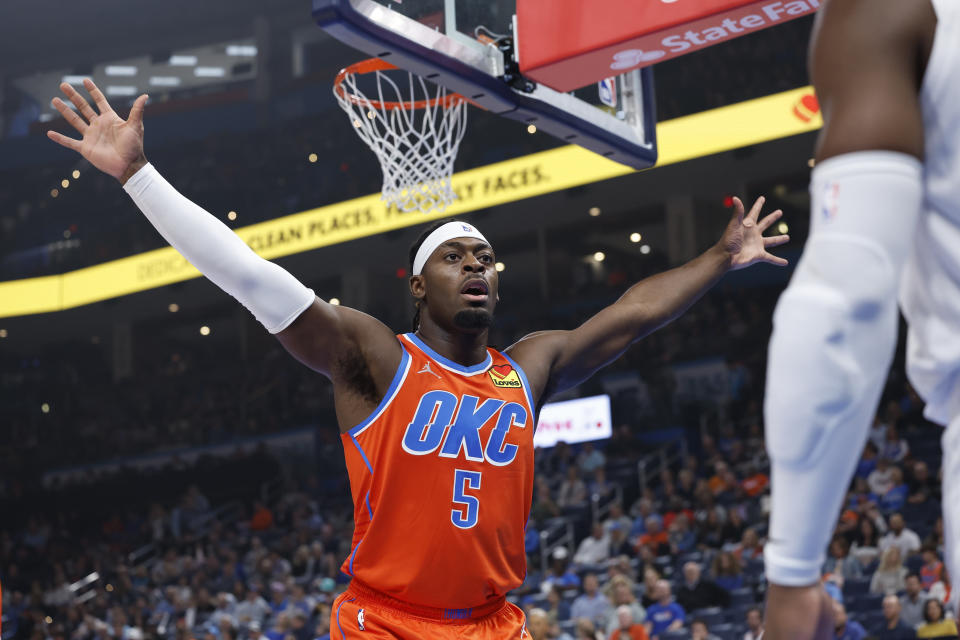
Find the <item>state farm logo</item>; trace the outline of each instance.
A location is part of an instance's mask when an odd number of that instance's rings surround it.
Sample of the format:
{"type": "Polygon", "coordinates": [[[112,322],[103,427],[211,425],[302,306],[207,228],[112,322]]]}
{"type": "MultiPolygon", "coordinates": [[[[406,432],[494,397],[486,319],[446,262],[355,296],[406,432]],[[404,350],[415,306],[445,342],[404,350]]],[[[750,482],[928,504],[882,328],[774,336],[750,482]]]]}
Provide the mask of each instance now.
{"type": "Polygon", "coordinates": [[[642,63],[655,61],[665,56],[667,54],[662,50],[644,51],[640,49],[629,49],[627,50],[618,52],[613,55],[614,62],[609,67],[614,70],[620,70],[632,68],[642,63]]]}
{"type": "MultiPolygon", "coordinates": [[[[747,0],[740,0],[737,7],[710,15],[710,2],[702,11],[698,9],[699,15],[691,15],[689,21],[634,40],[631,44],[650,48],[632,48],[619,51],[614,54],[609,68],[620,71],[651,63],[662,58],[670,58],[697,50],[796,18],[813,13],[819,8],[821,0],[772,0],[751,2],[747,0]]],[[[680,0],[660,0],[664,4],[676,4],[680,0]]],[[[680,12],[680,4],[675,11],[680,12]]]]}

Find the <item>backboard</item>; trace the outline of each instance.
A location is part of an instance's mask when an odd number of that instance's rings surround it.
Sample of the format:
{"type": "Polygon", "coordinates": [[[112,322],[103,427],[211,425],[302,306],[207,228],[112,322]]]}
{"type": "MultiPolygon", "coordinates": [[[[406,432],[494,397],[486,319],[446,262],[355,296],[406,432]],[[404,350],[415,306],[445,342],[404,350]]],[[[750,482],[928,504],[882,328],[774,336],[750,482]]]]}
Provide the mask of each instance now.
{"type": "Polygon", "coordinates": [[[614,78],[594,78],[585,88],[562,93],[520,75],[516,41],[516,0],[313,0],[313,15],[318,24],[336,38],[369,56],[380,58],[460,94],[478,106],[502,116],[530,124],[566,142],[577,144],[633,168],[646,168],[656,163],[655,113],[652,72],[649,68],[635,69],[614,78]]]}

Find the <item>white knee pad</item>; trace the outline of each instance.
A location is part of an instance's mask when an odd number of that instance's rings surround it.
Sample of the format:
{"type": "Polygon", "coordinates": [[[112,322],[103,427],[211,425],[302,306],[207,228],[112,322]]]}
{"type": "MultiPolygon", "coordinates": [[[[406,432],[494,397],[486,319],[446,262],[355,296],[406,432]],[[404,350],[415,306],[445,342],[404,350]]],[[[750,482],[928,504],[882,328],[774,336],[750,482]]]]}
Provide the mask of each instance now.
{"type": "Polygon", "coordinates": [[[789,287],[781,297],[774,314],[774,331],[768,358],[768,380],[765,403],[769,413],[785,412],[767,425],[767,444],[771,457],[780,463],[805,467],[816,464],[826,447],[840,444],[832,432],[847,421],[846,413],[852,410],[871,380],[882,374],[885,378],[896,341],[897,315],[895,274],[891,263],[878,244],[860,238],[822,237],[811,238],[789,287]]]}
{"type": "Polygon", "coordinates": [[[819,164],[812,177],[812,232],[793,279],[777,305],[770,348],[764,410],[768,451],[772,464],[772,507],[769,540],[765,550],[767,578],[778,585],[797,586],[817,583],[826,547],[868,430],[896,344],[897,315],[896,296],[899,274],[908,254],[921,200],[920,164],[913,157],[887,152],[863,152],[841,156],[819,164]]]}

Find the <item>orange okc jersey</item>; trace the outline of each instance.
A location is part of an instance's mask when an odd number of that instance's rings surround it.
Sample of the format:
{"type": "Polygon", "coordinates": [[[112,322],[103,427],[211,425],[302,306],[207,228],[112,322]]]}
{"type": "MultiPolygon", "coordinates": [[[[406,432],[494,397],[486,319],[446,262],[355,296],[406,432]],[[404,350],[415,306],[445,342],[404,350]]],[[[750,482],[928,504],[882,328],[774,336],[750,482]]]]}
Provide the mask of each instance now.
{"type": "Polygon", "coordinates": [[[522,370],[507,356],[490,348],[485,362],[466,368],[439,355],[412,333],[398,336],[404,351],[400,366],[382,402],[368,419],[342,435],[354,504],[355,529],[351,552],[343,564],[343,571],[386,595],[413,604],[451,610],[450,616],[470,616],[468,610],[502,598],[506,592],[522,583],[525,575],[524,531],[532,498],[534,413],[530,387],[522,370]]]}

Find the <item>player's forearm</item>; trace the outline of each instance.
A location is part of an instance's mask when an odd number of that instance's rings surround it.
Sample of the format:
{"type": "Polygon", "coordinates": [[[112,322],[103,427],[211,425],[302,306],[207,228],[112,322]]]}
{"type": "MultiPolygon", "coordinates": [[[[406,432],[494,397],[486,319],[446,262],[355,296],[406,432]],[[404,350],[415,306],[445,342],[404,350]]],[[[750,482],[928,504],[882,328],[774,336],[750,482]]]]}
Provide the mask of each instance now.
{"type": "Polygon", "coordinates": [[[246,306],[271,333],[277,333],[287,326],[315,300],[314,294],[279,266],[263,259],[250,249],[235,233],[209,213],[178,192],[149,163],[145,163],[127,180],[121,179],[124,188],[154,227],[174,248],[215,284],[246,306]]]}
{"type": "Polygon", "coordinates": [[[719,281],[730,268],[731,255],[718,246],[714,246],[703,254],[681,266],[642,280],[629,289],[615,304],[635,307],[637,311],[634,315],[634,340],[643,337],[680,316],[719,281]]]}

